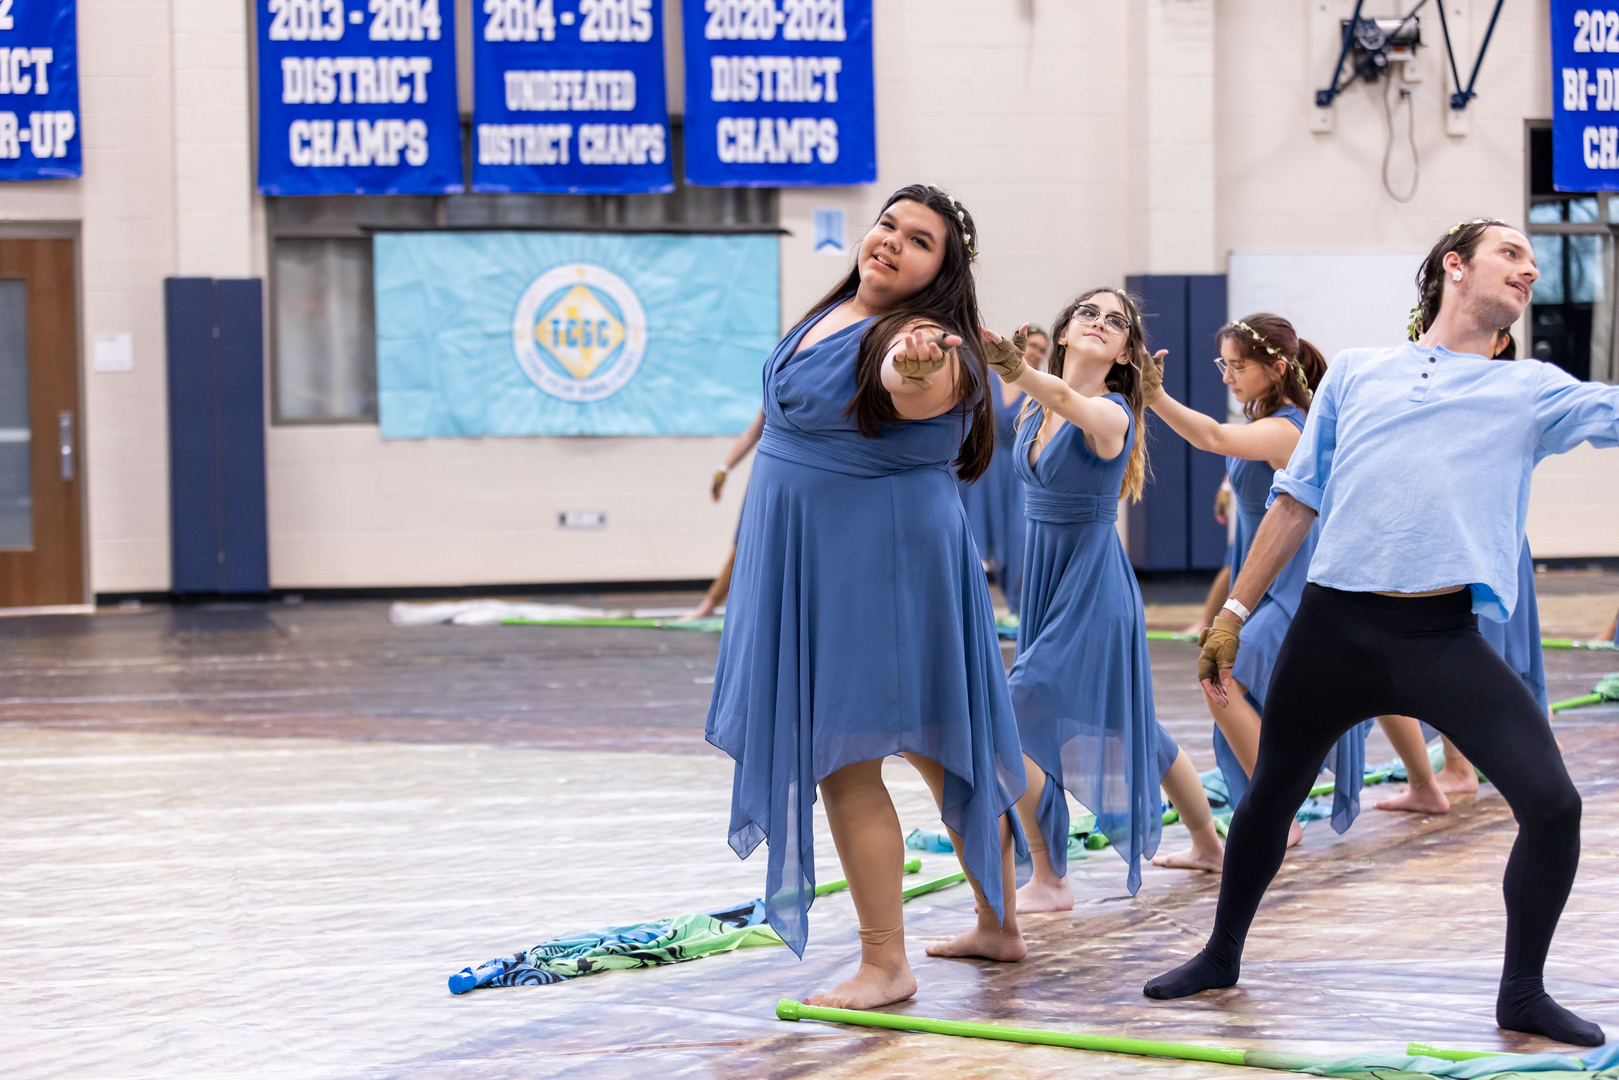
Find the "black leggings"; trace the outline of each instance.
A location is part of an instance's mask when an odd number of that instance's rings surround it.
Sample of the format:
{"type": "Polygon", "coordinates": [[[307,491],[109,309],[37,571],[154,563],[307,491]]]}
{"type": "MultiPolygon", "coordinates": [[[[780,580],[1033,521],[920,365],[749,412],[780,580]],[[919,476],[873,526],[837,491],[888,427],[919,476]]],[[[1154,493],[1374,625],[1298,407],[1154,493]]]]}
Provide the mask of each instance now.
{"type": "Polygon", "coordinates": [[[1255,773],[1231,824],[1215,924],[1199,970],[1192,964],[1178,982],[1174,972],[1148,985],[1149,996],[1171,997],[1222,984],[1213,976],[1222,971],[1234,983],[1247,933],[1265,891],[1282,862],[1290,823],[1311,785],[1320,762],[1342,734],[1368,716],[1395,714],[1419,717],[1443,733],[1490,779],[1512,810],[1520,827],[1504,876],[1507,927],[1502,1000],[1538,995],[1546,955],[1576,872],[1579,857],[1581,799],[1567,773],[1547,719],[1526,686],[1479,634],[1467,591],[1426,598],[1399,598],[1340,591],[1310,584],[1280,651],[1266,700],[1255,773]]]}

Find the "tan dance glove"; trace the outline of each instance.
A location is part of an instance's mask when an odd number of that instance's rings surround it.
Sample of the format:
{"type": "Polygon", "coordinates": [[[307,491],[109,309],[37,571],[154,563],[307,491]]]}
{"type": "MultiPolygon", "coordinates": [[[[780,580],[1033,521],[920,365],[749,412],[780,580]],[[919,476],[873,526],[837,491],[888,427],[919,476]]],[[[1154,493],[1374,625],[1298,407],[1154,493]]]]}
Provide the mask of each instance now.
{"type": "Polygon", "coordinates": [[[1237,654],[1242,623],[1233,616],[1222,611],[1213,621],[1212,625],[1202,631],[1198,641],[1202,649],[1198,664],[1199,681],[1220,682],[1220,670],[1233,668],[1237,654]]]}
{"type": "Polygon", "coordinates": [[[933,388],[932,377],[945,366],[948,347],[946,342],[949,335],[942,331],[926,335],[919,331],[907,335],[894,356],[893,368],[905,383],[926,390],[933,388]],[[920,350],[909,347],[912,337],[920,339],[920,350]],[[919,355],[907,355],[914,351],[919,355]]]}
{"type": "Polygon", "coordinates": [[[984,331],[983,336],[985,360],[988,365],[999,374],[1005,382],[1015,382],[1023,373],[1027,365],[1024,359],[1024,348],[1016,342],[1016,338],[1010,340],[993,335],[988,331],[984,331]]]}
{"type": "Polygon", "coordinates": [[[1166,395],[1163,386],[1165,350],[1149,356],[1143,371],[1143,407],[1150,407],[1166,395]]]}

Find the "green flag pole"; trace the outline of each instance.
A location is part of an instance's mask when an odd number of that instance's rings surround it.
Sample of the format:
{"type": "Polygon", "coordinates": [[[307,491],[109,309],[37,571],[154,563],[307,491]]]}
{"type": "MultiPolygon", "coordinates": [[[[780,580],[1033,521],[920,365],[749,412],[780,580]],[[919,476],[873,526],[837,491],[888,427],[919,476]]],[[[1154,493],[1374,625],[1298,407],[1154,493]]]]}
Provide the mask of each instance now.
{"type": "Polygon", "coordinates": [[[1442,1048],[1418,1042],[1408,1043],[1407,1052],[1408,1056],[1422,1056],[1457,1062],[1487,1057],[1510,1056],[1501,1052],[1486,1052],[1459,1050],[1442,1048]]]}
{"type": "MultiPolygon", "coordinates": [[[[814,895],[818,897],[847,889],[849,884],[845,878],[816,886],[814,895]]],[[[921,868],[921,861],[918,857],[904,861],[903,868],[903,874],[914,874],[919,872],[921,868]]]]}
{"type": "Polygon", "coordinates": [[[776,1016],[783,1020],[808,1020],[963,1037],[1055,1046],[1076,1049],[1210,1062],[1240,1066],[1248,1063],[1242,1050],[1016,1027],[1003,1025],[932,1019],[887,1013],[824,1008],[784,999],[776,1005],[776,1016]]]}
{"type": "Polygon", "coordinates": [[[1619,673],[1613,673],[1604,676],[1588,695],[1551,703],[1550,711],[1557,712],[1567,709],[1606,702],[1619,701],[1619,673]]]}

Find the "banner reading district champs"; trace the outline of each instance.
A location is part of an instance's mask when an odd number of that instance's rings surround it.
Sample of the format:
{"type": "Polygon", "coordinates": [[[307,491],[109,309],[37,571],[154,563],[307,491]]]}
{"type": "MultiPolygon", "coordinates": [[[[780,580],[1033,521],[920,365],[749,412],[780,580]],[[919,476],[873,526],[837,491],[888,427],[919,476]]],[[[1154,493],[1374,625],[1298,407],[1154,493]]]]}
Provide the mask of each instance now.
{"type": "Polygon", "coordinates": [[[686,98],[684,137],[686,179],[691,184],[727,186],[826,186],[875,182],[876,159],[870,0],[683,0],[686,98]]]}
{"type": "Polygon", "coordinates": [[[1575,192],[1619,190],[1619,9],[1619,4],[1611,2],[1600,5],[1572,0],[1550,0],[1553,73],[1553,182],[1557,190],[1575,192]]]}
{"type": "Polygon", "coordinates": [[[648,193],[674,190],[669,155],[664,63],[662,0],[488,0],[474,7],[474,190],[496,192],[648,193]]]}
{"type": "Polygon", "coordinates": [[[255,0],[258,25],[259,190],[273,196],[335,193],[426,194],[463,191],[455,59],[453,0],[255,0]]]}
{"type": "Polygon", "coordinates": [[[30,180],[78,177],[82,175],[76,52],[76,0],[0,0],[0,180],[30,180]]]}
{"type": "Polygon", "coordinates": [[[706,435],[739,433],[759,409],[761,368],[778,339],[778,239],[772,235],[703,236],[492,232],[378,234],[373,241],[380,425],[384,438],[558,435],[706,435]]]}

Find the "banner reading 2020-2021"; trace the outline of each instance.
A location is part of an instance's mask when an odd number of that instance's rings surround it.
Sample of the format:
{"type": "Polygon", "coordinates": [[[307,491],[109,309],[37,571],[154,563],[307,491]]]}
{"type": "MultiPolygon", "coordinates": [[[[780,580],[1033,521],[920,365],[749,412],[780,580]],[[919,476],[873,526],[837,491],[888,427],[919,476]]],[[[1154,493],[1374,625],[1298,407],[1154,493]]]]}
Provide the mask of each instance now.
{"type": "Polygon", "coordinates": [[[451,193],[463,191],[454,34],[454,0],[255,0],[258,25],[259,190],[270,195],[451,193]]]}
{"type": "Polygon", "coordinates": [[[821,186],[869,183],[877,179],[870,0],[683,0],[686,107],[684,126],[685,170],[689,184],[724,186],[821,186]]]}
{"type": "Polygon", "coordinates": [[[378,234],[373,242],[380,424],[384,438],[558,435],[708,435],[740,433],[759,411],[761,367],[778,339],[778,239],[772,235],[704,235],[480,232],[378,234]]]}
{"type": "Polygon", "coordinates": [[[652,193],[673,191],[666,102],[662,0],[487,0],[474,10],[474,190],[496,192],[652,193]]]}

